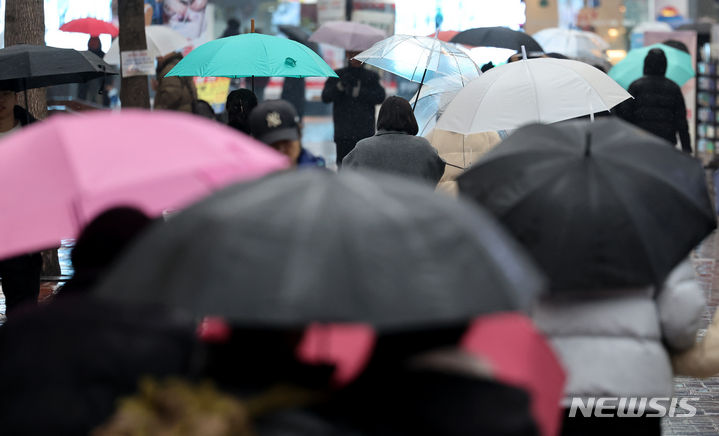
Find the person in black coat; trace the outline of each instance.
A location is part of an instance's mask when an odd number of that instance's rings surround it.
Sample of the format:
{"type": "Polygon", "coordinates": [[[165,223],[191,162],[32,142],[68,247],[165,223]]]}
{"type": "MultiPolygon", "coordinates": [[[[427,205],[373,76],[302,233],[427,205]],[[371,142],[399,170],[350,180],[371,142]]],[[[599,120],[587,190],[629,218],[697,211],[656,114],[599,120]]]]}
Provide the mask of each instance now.
{"type": "Polygon", "coordinates": [[[341,166],[342,159],[353,149],[357,141],[375,135],[375,106],[383,102],[385,98],[385,91],[380,83],[378,74],[364,68],[362,63],[352,59],[359,52],[347,52],[348,66],[336,71],[339,78],[329,78],[326,82],[322,94],[322,101],[326,103],[333,103],[334,138],[337,151],[337,165],[341,166]]]}
{"type": "MultiPolygon", "coordinates": [[[[40,278],[42,266],[42,258],[40,253],[31,253],[0,260],[0,279],[2,279],[2,290],[5,297],[6,314],[25,303],[37,302],[40,284],[40,278]]],[[[34,117],[22,107],[15,105],[16,99],[16,93],[12,90],[0,90],[0,138],[36,121],[34,117]]],[[[16,187],[6,187],[6,189],[19,189],[16,187]]]]}
{"type": "Polygon", "coordinates": [[[650,50],[645,59],[644,66],[644,76],[638,79],[631,84],[627,91],[635,98],[628,100],[617,106],[616,113],[623,119],[649,132],[666,140],[673,145],[676,145],[678,133],[683,152],[692,153],[686,113],[686,107],[680,87],[665,76],[667,65],[667,58],[663,51],[659,48],[650,50]]]}

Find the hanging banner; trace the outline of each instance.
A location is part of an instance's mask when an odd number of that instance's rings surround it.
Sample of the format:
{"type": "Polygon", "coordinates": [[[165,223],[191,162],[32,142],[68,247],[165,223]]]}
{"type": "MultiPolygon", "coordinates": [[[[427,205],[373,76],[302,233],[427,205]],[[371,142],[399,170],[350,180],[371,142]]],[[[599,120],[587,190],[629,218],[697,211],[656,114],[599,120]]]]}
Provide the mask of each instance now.
{"type": "Polygon", "coordinates": [[[155,61],[149,54],[148,50],[141,50],[137,51],[125,51],[121,52],[122,77],[145,76],[150,76],[155,74],[155,61]]]}

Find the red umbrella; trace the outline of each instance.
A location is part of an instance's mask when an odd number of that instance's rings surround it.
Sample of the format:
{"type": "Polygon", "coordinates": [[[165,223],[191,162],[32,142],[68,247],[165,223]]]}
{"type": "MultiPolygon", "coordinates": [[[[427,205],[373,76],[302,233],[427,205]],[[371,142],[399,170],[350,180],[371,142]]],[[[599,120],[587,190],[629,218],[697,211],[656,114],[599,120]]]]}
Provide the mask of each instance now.
{"type": "MultiPolygon", "coordinates": [[[[437,38],[442,41],[446,42],[450,42],[453,37],[460,33],[459,31],[451,30],[444,30],[446,31],[441,31],[437,34],[437,38]]],[[[434,37],[435,33],[431,34],[426,36],[433,37],[434,37]]]]}
{"type": "Polygon", "coordinates": [[[60,28],[60,30],[68,32],[85,33],[94,36],[98,36],[102,34],[108,34],[114,37],[118,36],[119,32],[118,28],[111,23],[93,18],[83,18],[70,21],[64,24],[60,28]]]}
{"type": "Polygon", "coordinates": [[[559,433],[561,418],[561,405],[566,375],[556,355],[548,342],[527,316],[517,313],[490,314],[477,319],[468,329],[462,341],[462,347],[490,364],[494,376],[497,380],[523,388],[529,392],[532,400],[532,412],[542,436],[553,436],[559,433]]]}

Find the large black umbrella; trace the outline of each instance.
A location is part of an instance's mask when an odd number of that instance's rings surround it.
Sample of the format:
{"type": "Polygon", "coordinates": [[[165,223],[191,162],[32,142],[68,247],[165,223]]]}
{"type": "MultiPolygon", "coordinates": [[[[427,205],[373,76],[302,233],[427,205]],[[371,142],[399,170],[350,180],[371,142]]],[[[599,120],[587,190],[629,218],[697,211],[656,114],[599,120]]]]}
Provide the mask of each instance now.
{"type": "MultiPolygon", "coordinates": [[[[81,51],[45,46],[20,44],[0,49],[0,89],[11,89],[17,92],[37,88],[69,83],[79,83],[102,77],[108,74],[119,74],[116,69],[103,61],[100,57],[88,51],[81,51]]],[[[27,93],[25,93],[25,108],[29,107],[27,93]]]]}
{"type": "Polygon", "coordinates": [[[367,322],[382,330],[429,328],[463,322],[483,313],[526,308],[544,284],[532,263],[489,215],[469,203],[438,195],[427,187],[394,176],[345,172],[339,175],[323,170],[308,170],[271,176],[248,184],[235,185],[186,210],[165,224],[150,230],[125,256],[96,292],[106,299],[139,302],[158,302],[176,305],[199,315],[221,315],[241,325],[257,327],[298,327],[313,322],[367,322]]]}
{"type": "Polygon", "coordinates": [[[596,122],[576,121],[555,125],[532,125],[519,129],[458,179],[459,189],[495,214],[528,249],[549,277],[551,290],[574,290],[635,286],[661,283],[667,275],[717,225],[707,189],[704,172],[699,161],[678,151],[668,143],[618,119],[604,119],[596,122]]]}
{"type": "Polygon", "coordinates": [[[467,30],[459,33],[452,38],[451,42],[467,45],[506,48],[521,51],[521,47],[524,46],[527,52],[543,52],[542,47],[529,35],[523,32],[517,31],[504,27],[481,27],[467,30]]]}
{"type": "Polygon", "coordinates": [[[76,50],[42,46],[26,45],[22,44],[0,49],[0,87],[17,91],[68,83],[78,83],[101,77],[107,74],[117,74],[116,70],[94,54],[88,51],[82,52],[76,50]]]}

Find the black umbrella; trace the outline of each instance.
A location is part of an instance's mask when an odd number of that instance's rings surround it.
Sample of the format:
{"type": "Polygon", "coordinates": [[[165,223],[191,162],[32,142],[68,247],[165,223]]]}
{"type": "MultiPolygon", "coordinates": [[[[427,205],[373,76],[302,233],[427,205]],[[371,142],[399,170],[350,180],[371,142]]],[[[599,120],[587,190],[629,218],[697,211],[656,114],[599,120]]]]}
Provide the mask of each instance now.
{"type": "Polygon", "coordinates": [[[467,45],[506,48],[521,51],[521,47],[524,46],[527,52],[543,52],[542,47],[529,35],[523,32],[517,31],[504,27],[481,27],[467,30],[459,33],[452,38],[451,42],[467,45]]]}
{"type": "MultiPolygon", "coordinates": [[[[118,74],[117,70],[89,51],[82,51],[45,46],[40,46],[20,44],[0,49],[0,89],[11,89],[17,92],[37,88],[69,83],[78,83],[102,77],[108,74],[118,74]]],[[[25,93],[25,103],[28,108],[27,93],[25,93]]]]}
{"type": "Polygon", "coordinates": [[[691,30],[695,31],[699,34],[703,34],[707,35],[711,34],[713,27],[715,23],[709,22],[696,22],[694,23],[688,23],[680,25],[676,30],[691,30]]]}
{"type": "Polygon", "coordinates": [[[309,40],[311,33],[303,27],[290,25],[281,25],[277,28],[283,33],[290,39],[305,45],[310,48],[315,52],[319,53],[319,47],[317,43],[311,42],[309,40]]]}
{"type": "Polygon", "coordinates": [[[107,74],[117,74],[116,70],[90,51],[81,52],[76,50],[44,46],[22,45],[17,45],[0,49],[0,87],[17,91],[68,83],[78,83],[101,77],[107,74]]]}
{"type": "Polygon", "coordinates": [[[313,322],[366,322],[386,331],[437,326],[466,321],[482,313],[525,308],[542,287],[542,279],[523,253],[490,216],[469,203],[438,195],[430,188],[392,176],[346,172],[339,175],[323,170],[307,170],[271,176],[248,184],[235,185],[194,206],[162,225],[150,230],[125,256],[97,291],[99,296],[113,300],[171,303],[199,315],[221,315],[241,325],[261,327],[298,327],[313,322]]]}
{"type": "Polygon", "coordinates": [[[549,277],[551,290],[573,290],[635,286],[661,283],[672,269],[706,236],[714,230],[716,222],[700,162],[681,152],[662,140],[618,119],[604,119],[596,122],[576,121],[555,125],[532,125],[519,129],[458,179],[459,189],[495,214],[528,249],[549,277]]]}

